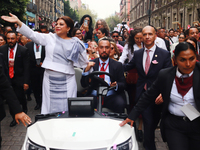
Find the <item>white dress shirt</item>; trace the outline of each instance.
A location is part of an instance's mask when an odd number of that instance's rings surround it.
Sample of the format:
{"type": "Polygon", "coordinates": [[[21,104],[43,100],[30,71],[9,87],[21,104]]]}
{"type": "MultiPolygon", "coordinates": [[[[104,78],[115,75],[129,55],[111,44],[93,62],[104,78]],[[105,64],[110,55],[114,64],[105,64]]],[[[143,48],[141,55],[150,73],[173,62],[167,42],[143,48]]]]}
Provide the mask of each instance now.
{"type": "Polygon", "coordinates": [[[162,38],[158,37],[157,36],[154,43],[158,46],[158,47],[168,51],[164,40],[162,38]]]}
{"type": "MultiPolygon", "coordinates": [[[[134,51],[133,53],[131,53],[131,49],[128,49],[128,44],[125,44],[125,45],[123,49],[122,55],[120,56],[119,63],[120,61],[123,65],[125,61],[128,57],[128,59],[129,61],[127,62],[130,62],[134,55],[134,51]]],[[[134,44],[133,47],[135,52],[136,51],[140,49],[137,45],[138,44],[134,44]]],[[[143,46],[143,44],[141,43],[142,48],[143,46]]]]}
{"type": "MultiPolygon", "coordinates": [[[[180,108],[189,103],[190,104],[194,107],[196,108],[195,102],[194,99],[193,91],[193,87],[190,88],[190,89],[185,96],[182,97],[182,95],[178,93],[177,87],[176,84],[175,79],[174,79],[171,91],[170,100],[170,102],[168,108],[169,112],[174,115],[179,116],[185,116],[185,115],[180,109],[180,108]]],[[[176,76],[180,78],[182,74],[178,71],[178,70],[177,68],[176,75],[176,76]]],[[[194,73],[192,72],[188,75],[190,76],[194,73]]]]}
{"type": "Polygon", "coordinates": [[[148,49],[145,47],[143,55],[143,68],[145,71],[145,64],[146,62],[147,54],[146,50],[151,50],[149,52],[150,60],[150,64],[151,64],[154,53],[156,49],[156,45],[154,43],[154,46],[149,49],[148,49]]]}

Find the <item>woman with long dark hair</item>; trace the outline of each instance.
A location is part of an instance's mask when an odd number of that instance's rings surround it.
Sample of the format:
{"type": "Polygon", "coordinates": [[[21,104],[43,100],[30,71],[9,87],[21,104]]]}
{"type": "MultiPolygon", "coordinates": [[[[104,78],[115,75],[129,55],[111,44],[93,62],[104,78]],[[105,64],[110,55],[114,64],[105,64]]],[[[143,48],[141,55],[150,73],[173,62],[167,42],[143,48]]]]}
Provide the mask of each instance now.
{"type": "Polygon", "coordinates": [[[131,60],[134,54],[134,51],[141,49],[143,47],[142,40],[143,42],[142,28],[137,28],[135,29],[130,31],[130,33],[127,43],[124,47],[122,54],[119,60],[119,62],[123,63],[124,65],[125,61],[126,60],[128,59],[128,63],[131,60]]]}
{"type": "Polygon", "coordinates": [[[80,28],[82,32],[83,36],[83,39],[86,43],[88,40],[92,40],[93,31],[92,24],[92,19],[90,15],[85,15],[81,18],[80,23],[81,27],[80,28]]]}

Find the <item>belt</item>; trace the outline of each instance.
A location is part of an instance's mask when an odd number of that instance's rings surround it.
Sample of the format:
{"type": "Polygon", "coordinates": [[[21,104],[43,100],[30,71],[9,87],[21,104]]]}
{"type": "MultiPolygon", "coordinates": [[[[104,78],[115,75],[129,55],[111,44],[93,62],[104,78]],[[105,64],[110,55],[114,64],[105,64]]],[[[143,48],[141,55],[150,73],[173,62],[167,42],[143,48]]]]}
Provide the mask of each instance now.
{"type": "Polygon", "coordinates": [[[172,116],[176,118],[177,119],[182,120],[186,122],[191,122],[189,118],[185,116],[178,116],[171,114],[169,115],[172,116]]]}

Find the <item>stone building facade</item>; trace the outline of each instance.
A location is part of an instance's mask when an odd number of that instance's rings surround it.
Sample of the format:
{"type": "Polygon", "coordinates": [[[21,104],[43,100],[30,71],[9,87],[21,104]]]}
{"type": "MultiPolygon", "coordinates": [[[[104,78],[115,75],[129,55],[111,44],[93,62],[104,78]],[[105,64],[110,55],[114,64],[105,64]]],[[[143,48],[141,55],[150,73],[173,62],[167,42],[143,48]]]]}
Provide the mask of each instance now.
{"type": "Polygon", "coordinates": [[[130,1],[132,0],[121,0],[120,3],[120,17],[122,20],[122,21],[127,23],[129,27],[130,19],[130,1]]]}
{"type": "Polygon", "coordinates": [[[200,6],[198,3],[194,4],[188,4],[186,5],[183,1],[185,0],[135,0],[131,0],[130,19],[130,27],[143,27],[149,24],[149,9],[150,1],[151,1],[151,11],[150,24],[156,27],[164,27],[168,29],[172,28],[177,29],[177,23],[178,21],[185,30],[189,25],[191,26],[196,22],[200,20],[200,6]]]}
{"type": "Polygon", "coordinates": [[[47,25],[47,26],[50,30],[52,27],[52,23],[59,17],[63,16],[64,14],[64,0],[30,0],[30,3],[27,4],[27,10],[26,15],[27,13],[26,20],[26,24],[30,26],[35,29],[40,27],[40,25],[47,25]]]}

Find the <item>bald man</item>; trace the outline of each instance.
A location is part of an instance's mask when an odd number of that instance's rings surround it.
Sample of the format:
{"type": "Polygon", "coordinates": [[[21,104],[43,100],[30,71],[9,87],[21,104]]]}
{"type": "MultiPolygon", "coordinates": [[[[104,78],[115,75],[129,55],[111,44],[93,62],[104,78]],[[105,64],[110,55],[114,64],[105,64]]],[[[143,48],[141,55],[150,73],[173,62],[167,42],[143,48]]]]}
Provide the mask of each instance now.
{"type": "MultiPolygon", "coordinates": [[[[134,52],[134,56],[130,62],[124,66],[124,70],[127,71],[136,68],[139,76],[136,87],[136,102],[140,97],[146,90],[146,89],[150,87],[157,77],[160,70],[164,68],[167,68],[172,66],[170,54],[171,53],[155,45],[156,36],[156,32],[154,27],[150,26],[147,26],[143,28],[142,32],[143,36],[144,48],[134,52]]],[[[152,105],[147,108],[142,114],[144,126],[144,144],[143,144],[146,150],[156,150],[155,143],[154,138],[155,140],[155,130],[160,119],[161,110],[162,104],[162,97],[161,95],[155,100],[155,104],[152,105]]]]}

